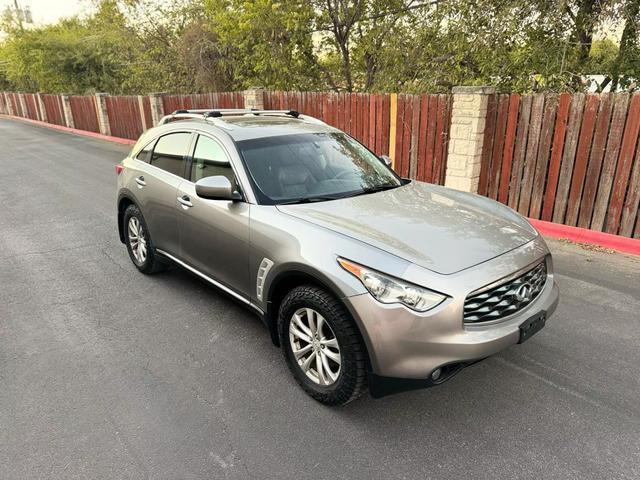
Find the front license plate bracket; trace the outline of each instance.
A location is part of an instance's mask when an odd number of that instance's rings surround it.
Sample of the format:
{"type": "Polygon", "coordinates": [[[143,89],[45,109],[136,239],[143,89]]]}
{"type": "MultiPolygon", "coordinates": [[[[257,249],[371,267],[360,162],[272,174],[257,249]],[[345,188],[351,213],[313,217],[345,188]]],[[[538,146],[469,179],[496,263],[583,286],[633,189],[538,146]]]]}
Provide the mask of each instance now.
{"type": "Polygon", "coordinates": [[[524,322],[519,326],[520,335],[518,343],[522,343],[541,330],[545,326],[546,322],[546,312],[543,311],[533,316],[524,322]]]}

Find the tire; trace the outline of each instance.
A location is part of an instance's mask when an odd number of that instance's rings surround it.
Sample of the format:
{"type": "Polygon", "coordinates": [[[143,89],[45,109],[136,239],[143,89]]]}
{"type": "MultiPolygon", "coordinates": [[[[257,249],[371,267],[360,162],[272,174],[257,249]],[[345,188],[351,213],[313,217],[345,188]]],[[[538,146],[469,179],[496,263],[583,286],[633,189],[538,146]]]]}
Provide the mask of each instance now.
{"type": "Polygon", "coordinates": [[[278,330],[283,351],[287,364],[297,382],[315,400],[330,406],[344,405],[358,398],[367,390],[367,353],[359,331],[345,308],[327,291],[311,285],[295,287],[286,296],[280,305],[278,317],[278,330]],[[320,331],[315,330],[319,338],[314,343],[302,340],[300,335],[310,338],[308,331],[314,332],[309,327],[309,309],[316,325],[321,325],[320,331]],[[296,360],[295,347],[299,355],[308,345],[312,346],[309,354],[315,357],[307,364],[308,356],[296,360]],[[325,374],[318,374],[318,368],[313,365],[318,361],[316,357],[321,358],[319,368],[325,374]],[[336,347],[340,360],[339,364],[332,359],[336,357],[336,347]],[[305,371],[301,363],[309,365],[305,371]]]}
{"type": "Polygon", "coordinates": [[[128,206],[124,213],[123,222],[123,227],[125,234],[125,243],[131,260],[139,271],[146,274],[151,274],[166,269],[166,264],[159,259],[155,252],[144,217],[136,205],[133,204],[128,206]],[[137,238],[134,229],[132,229],[132,225],[137,225],[138,233],[137,238]],[[141,255],[141,249],[144,245],[144,255],[141,255]],[[142,242],[134,240],[134,237],[139,239],[142,238],[142,242]]]}

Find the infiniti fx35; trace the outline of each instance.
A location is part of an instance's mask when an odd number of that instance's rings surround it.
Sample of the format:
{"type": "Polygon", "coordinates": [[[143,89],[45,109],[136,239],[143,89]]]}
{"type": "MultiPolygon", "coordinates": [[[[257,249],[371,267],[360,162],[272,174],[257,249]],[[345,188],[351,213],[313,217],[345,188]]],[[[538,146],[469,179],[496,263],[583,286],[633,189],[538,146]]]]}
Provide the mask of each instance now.
{"type": "Polygon", "coordinates": [[[502,204],[483,197],[434,185],[400,178],[390,167],[388,157],[378,157],[348,135],[313,118],[290,111],[178,111],[142,135],[127,158],[117,165],[118,179],[117,205],[119,234],[137,270],[149,274],[176,263],[253,309],[264,321],[275,344],[280,346],[294,378],[309,395],[324,404],[339,405],[352,401],[368,389],[374,397],[443,383],[464,367],[524,341],[541,329],[557,305],[559,293],[554,279],[551,255],[543,239],[525,219],[502,204]]]}

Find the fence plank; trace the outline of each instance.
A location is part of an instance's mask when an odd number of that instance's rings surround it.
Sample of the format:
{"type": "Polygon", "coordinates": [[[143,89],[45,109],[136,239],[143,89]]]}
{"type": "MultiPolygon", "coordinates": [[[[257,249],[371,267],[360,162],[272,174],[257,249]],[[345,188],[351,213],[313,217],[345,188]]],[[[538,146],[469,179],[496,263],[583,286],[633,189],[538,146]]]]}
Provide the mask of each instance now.
{"type": "Polygon", "coordinates": [[[600,95],[600,107],[598,113],[594,136],[583,188],[577,225],[582,228],[589,228],[591,220],[598,185],[609,131],[613,106],[613,95],[610,93],[604,93],[600,95]]]}
{"type": "Polygon", "coordinates": [[[553,140],[549,164],[547,183],[545,191],[541,216],[542,220],[550,221],[552,216],[554,207],[558,181],[568,119],[571,95],[567,93],[564,93],[559,96],[553,140]]]}
{"type": "Polygon", "coordinates": [[[585,94],[574,94],[571,102],[567,132],[560,171],[553,215],[553,222],[559,223],[563,223],[566,209],[568,195],[574,163],[580,129],[582,121],[585,98],[585,94]]]}
{"type": "Polygon", "coordinates": [[[524,163],[524,168],[518,210],[523,215],[528,216],[535,171],[535,165],[536,163],[544,110],[544,102],[545,98],[543,94],[537,94],[533,96],[532,105],[531,120],[524,163]]]}
{"type": "Polygon", "coordinates": [[[638,213],[640,198],[640,143],[638,143],[635,160],[630,179],[626,199],[623,208],[619,234],[624,236],[631,237],[633,232],[634,226],[638,213]]]}
{"type": "Polygon", "coordinates": [[[503,203],[507,203],[513,157],[520,104],[520,94],[511,94],[509,97],[509,102],[507,118],[507,122],[503,152],[502,162],[499,185],[498,200],[503,203]]]}
{"type": "Polygon", "coordinates": [[[515,145],[514,150],[514,158],[512,164],[512,170],[510,184],[508,204],[512,209],[516,209],[519,202],[522,177],[522,173],[524,168],[524,160],[526,152],[527,139],[530,122],[532,103],[533,99],[531,95],[526,95],[521,100],[521,104],[515,145]]]}
{"type": "Polygon", "coordinates": [[[478,193],[482,195],[487,195],[489,187],[489,180],[491,173],[493,145],[496,137],[496,124],[498,108],[498,94],[490,94],[487,99],[487,109],[483,141],[483,146],[481,156],[481,168],[478,189],[478,193]]]}
{"type": "Polygon", "coordinates": [[[608,233],[617,234],[620,226],[620,218],[624,199],[627,188],[636,145],[640,128],[640,94],[636,93],[631,98],[627,120],[620,151],[617,168],[615,174],[612,194],[607,219],[605,230],[608,233]]]}
{"type": "Polygon", "coordinates": [[[419,97],[420,102],[419,125],[419,133],[420,131],[418,150],[418,168],[416,178],[420,181],[427,181],[427,171],[431,172],[431,165],[427,166],[427,150],[429,126],[428,120],[429,112],[428,108],[429,102],[429,98],[426,94],[419,97]]]}
{"type": "Polygon", "coordinates": [[[410,160],[410,178],[416,179],[417,175],[418,153],[419,125],[420,115],[420,99],[418,95],[411,95],[412,113],[413,111],[411,122],[411,137],[410,160]]]}
{"type": "Polygon", "coordinates": [[[598,95],[589,95],[587,98],[584,115],[581,128],[574,166],[564,223],[575,227],[578,217],[581,197],[583,189],[585,175],[591,147],[600,99],[598,95]]]}
{"type": "Polygon", "coordinates": [[[404,98],[401,93],[397,98],[396,119],[395,141],[394,164],[396,172],[402,176],[402,142],[404,130],[403,128],[404,116],[404,98]]]}
{"type": "Polygon", "coordinates": [[[508,117],[509,95],[501,94],[498,99],[498,111],[497,113],[495,137],[492,150],[491,173],[488,179],[488,187],[487,196],[493,199],[497,199],[498,189],[503,155],[503,151],[508,117]]]}
{"type": "Polygon", "coordinates": [[[443,174],[446,169],[446,164],[447,154],[450,117],[447,112],[447,108],[449,97],[443,94],[437,96],[437,111],[435,128],[436,134],[434,145],[434,159],[431,177],[428,182],[443,184],[443,174]]]}
{"type": "Polygon", "coordinates": [[[627,116],[630,95],[626,93],[616,94],[614,103],[613,112],[600,179],[592,216],[590,228],[599,231],[604,230],[605,219],[609,204],[610,196],[620,148],[627,116]]]}
{"type": "Polygon", "coordinates": [[[411,124],[413,111],[411,99],[410,95],[404,95],[403,97],[404,105],[404,116],[402,124],[403,134],[402,147],[403,145],[402,154],[403,177],[409,177],[410,173],[410,160],[411,138],[411,124]]]}
{"type": "Polygon", "coordinates": [[[539,219],[547,174],[552,138],[552,133],[554,128],[558,99],[556,95],[551,94],[546,97],[543,119],[535,169],[529,215],[532,218],[539,219]]]}

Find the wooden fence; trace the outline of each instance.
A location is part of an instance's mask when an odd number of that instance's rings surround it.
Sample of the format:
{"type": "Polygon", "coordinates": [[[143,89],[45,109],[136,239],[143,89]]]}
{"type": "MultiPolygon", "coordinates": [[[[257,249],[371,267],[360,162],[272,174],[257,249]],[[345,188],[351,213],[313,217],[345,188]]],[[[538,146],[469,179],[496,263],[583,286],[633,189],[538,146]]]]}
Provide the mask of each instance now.
{"type": "Polygon", "coordinates": [[[69,101],[75,128],[87,131],[100,132],[97,116],[97,110],[95,102],[95,97],[91,96],[69,96],[69,101]]]}
{"type": "Polygon", "coordinates": [[[630,95],[625,93],[592,95],[563,93],[559,95],[493,95],[489,97],[483,151],[479,192],[507,204],[525,216],[636,238],[640,236],[640,223],[637,219],[640,196],[640,145],[638,141],[640,126],[640,94],[630,95]]]}
{"type": "Polygon", "coordinates": [[[428,182],[443,184],[446,167],[451,110],[451,95],[400,95],[392,100],[390,94],[373,94],[318,92],[265,92],[265,109],[292,109],[315,117],[350,134],[378,155],[388,155],[393,148],[396,169],[400,175],[428,182]],[[392,105],[397,103],[397,108],[392,112],[392,105]]]}
{"type": "MultiPolygon", "coordinates": [[[[640,201],[640,94],[608,94],[592,95],[563,93],[526,95],[512,94],[489,94],[483,126],[484,134],[478,192],[502,202],[529,217],[631,237],[640,237],[639,205],[640,201]]],[[[444,185],[447,162],[453,99],[451,95],[366,94],[356,93],[266,91],[263,98],[265,109],[292,109],[318,118],[350,134],[379,155],[388,154],[394,159],[394,167],[401,176],[444,185]]],[[[151,100],[149,96],[106,96],[105,102],[110,134],[133,140],[152,125],[151,100]]],[[[64,100],[58,95],[9,93],[0,93],[0,111],[66,126],[64,100]]],[[[186,95],[161,95],[158,109],[168,114],[179,109],[210,108],[244,108],[244,97],[241,91],[186,95]]],[[[96,132],[100,131],[97,96],[69,96],[67,114],[72,116],[75,128],[96,132]]]]}

